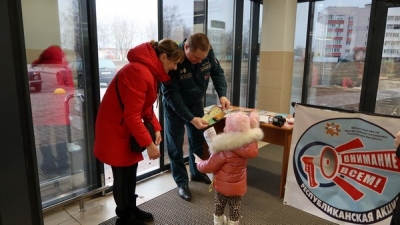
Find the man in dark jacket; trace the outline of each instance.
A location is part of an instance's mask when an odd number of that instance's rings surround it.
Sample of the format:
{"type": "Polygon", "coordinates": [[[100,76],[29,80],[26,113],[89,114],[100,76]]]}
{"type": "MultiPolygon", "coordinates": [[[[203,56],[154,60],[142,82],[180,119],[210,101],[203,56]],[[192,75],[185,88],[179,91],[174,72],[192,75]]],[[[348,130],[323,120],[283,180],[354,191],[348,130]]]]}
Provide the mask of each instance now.
{"type": "Polygon", "coordinates": [[[191,180],[210,184],[211,182],[208,176],[199,172],[196,167],[193,153],[201,157],[203,154],[203,146],[204,142],[203,129],[208,127],[207,121],[203,120],[204,112],[204,105],[203,100],[207,90],[210,77],[217,92],[222,109],[226,109],[230,107],[230,103],[226,96],[227,86],[225,81],[224,72],[215,56],[208,39],[203,33],[197,33],[191,35],[179,45],[185,53],[185,59],[182,63],[178,64],[177,70],[169,73],[171,77],[171,82],[167,85],[162,85],[163,101],[165,112],[165,126],[167,146],[173,177],[178,187],[178,192],[181,198],[188,201],[191,201],[191,195],[188,185],[188,176],[184,161],[183,148],[185,129],[186,128],[189,141],[189,163],[191,180]]]}

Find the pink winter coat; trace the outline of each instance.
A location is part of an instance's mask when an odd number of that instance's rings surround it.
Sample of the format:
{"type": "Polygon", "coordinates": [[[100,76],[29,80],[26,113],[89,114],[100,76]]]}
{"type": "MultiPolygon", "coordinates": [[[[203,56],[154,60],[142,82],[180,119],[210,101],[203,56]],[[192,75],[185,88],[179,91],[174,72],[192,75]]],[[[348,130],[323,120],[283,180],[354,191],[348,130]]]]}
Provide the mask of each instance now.
{"type": "Polygon", "coordinates": [[[225,196],[243,196],[247,190],[247,162],[248,158],[253,158],[257,156],[258,152],[258,143],[257,141],[262,139],[263,133],[260,128],[254,128],[244,132],[222,133],[212,138],[212,142],[210,150],[211,155],[208,160],[197,163],[198,170],[203,173],[213,173],[214,175],[213,185],[216,191],[225,196]]]}
{"type": "Polygon", "coordinates": [[[106,164],[120,167],[132,165],[144,159],[141,153],[135,153],[130,150],[130,137],[131,133],[142,147],[150,145],[152,141],[151,137],[143,124],[142,119],[150,121],[154,127],[156,131],[161,131],[161,126],[153,110],[153,104],[157,98],[158,88],[158,81],[163,82],[167,82],[170,78],[149,42],[135,47],[128,52],[127,57],[130,62],[120,70],[117,75],[109,85],[100,105],[96,120],[95,131],[94,153],[97,159],[106,164]],[[118,87],[121,98],[124,105],[124,111],[121,109],[116,92],[115,79],[118,75],[118,87]]]}

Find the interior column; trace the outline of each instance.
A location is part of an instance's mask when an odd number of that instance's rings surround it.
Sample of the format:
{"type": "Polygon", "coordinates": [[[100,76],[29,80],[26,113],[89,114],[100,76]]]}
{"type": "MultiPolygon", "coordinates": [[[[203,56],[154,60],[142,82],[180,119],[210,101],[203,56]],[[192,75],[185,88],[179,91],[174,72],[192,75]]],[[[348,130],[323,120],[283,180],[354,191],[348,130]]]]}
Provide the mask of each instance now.
{"type": "Polygon", "coordinates": [[[293,71],[294,49],[294,41],[297,5],[297,0],[263,0],[262,29],[260,51],[260,57],[258,81],[257,92],[257,108],[280,113],[290,113],[290,105],[293,71]]]}

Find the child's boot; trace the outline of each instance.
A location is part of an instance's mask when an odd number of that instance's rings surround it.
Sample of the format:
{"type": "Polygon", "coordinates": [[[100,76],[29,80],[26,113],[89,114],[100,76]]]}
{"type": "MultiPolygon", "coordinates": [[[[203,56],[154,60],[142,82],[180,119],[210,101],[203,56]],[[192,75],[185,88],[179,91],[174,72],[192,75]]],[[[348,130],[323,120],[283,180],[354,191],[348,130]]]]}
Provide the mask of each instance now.
{"type": "Polygon", "coordinates": [[[225,215],[217,216],[214,214],[214,225],[226,225],[227,223],[227,219],[225,215]]]}

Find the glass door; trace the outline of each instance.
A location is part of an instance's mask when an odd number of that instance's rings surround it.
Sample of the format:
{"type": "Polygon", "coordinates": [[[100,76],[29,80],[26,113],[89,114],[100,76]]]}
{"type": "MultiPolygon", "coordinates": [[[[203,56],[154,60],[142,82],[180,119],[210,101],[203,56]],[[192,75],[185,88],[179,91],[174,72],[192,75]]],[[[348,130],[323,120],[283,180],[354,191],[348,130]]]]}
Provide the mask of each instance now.
{"type": "MultiPolygon", "coordinates": [[[[179,43],[181,42],[191,34],[196,33],[204,33],[205,4],[204,0],[195,0],[191,1],[183,0],[164,0],[162,8],[163,8],[163,38],[169,38],[179,43]]],[[[164,165],[168,165],[170,161],[167,150],[166,139],[165,134],[163,140],[164,148],[164,165]]],[[[189,145],[186,131],[185,133],[183,148],[184,157],[187,157],[189,153],[189,145]]],[[[162,125],[165,126],[165,123],[162,125]]]]}
{"type": "MultiPolygon", "coordinates": [[[[102,98],[116,72],[129,63],[126,57],[128,50],[139,44],[153,40],[158,41],[158,28],[157,23],[158,13],[157,0],[151,0],[142,2],[119,0],[112,1],[104,0],[96,0],[97,31],[100,77],[100,100],[102,98]],[[105,74],[109,71],[102,71],[102,68],[109,68],[113,68],[112,74],[105,74]],[[104,80],[102,74],[104,74],[104,80]]],[[[143,153],[144,160],[139,163],[137,175],[144,176],[160,168],[160,160],[150,160],[145,150],[143,153]]],[[[113,182],[113,177],[111,167],[105,163],[104,167],[105,177],[105,183],[111,186],[113,182]]],[[[155,102],[153,108],[158,119],[160,119],[159,114],[159,107],[162,102],[155,102]]]]}
{"type": "Polygon", "coordinates": [[[377,113],[389,115],[400,116],[400,7],[392,7],[388,9],[386,20],[386,27],[384,36],[384,40],[382,44],[382,54],[380,72],[379,70],[378,92],[376,98],[375,112],[377,113]]]}
{"type": "MultiPolygon", "coordinates": [[[[228,89],[227,94],[228,99],[231,99],[232,76],[232,55],[234,47],[233,46],[234,19],[233,15],[234,9],[234,1],[225,2],[217,1],[208,1],[208,17],[207,30],[209,39],[211,44],[213,48],[214,53],[224,71],[226,79],[228,89]]],[[[209,106],[215,104],[219,105],[219,99],[216,91],[213,84],[211,79],[206,93],[206,106],[209,106]]]]}
{"type": "Polygon", "coordinates": [[[341,1],[333,0],[313,3],[313,18],[314,24],[309,28],[312,34],[307,41],[311,47],[306,49],[307,54],[297,59],[301,61],[304,59],[309,64],[306,84],[303,89],[306,98],[305,103],[343,109],[388,115],[400,116],[399,104],[400,100],[400,81],[400,32],[400,1],[392,1],[388,0],[376,1],[367,0],[357,1],[343,5],[341,1]]]}
{"type": "Polygon", "coordinates": [[[93,129],[93,109],[88,90],[94,85],[89,82],[93,76],[90,64],[89,44],[86,2],[82,0],[64,1],[32,1],[22,0],[22,8],[26,53],[30,92],[38,168],[42,205],[44,209],[76,195],[101,187],[101,183],[94,172],[96,164],[91,150],[93,129]]]}
{"type": "MultiPolygon", "coordinates": [[[[306,103],[350,110],[359,110],[360,99],[364,69],[364,62],[368,39],[369,25],[371,9],[371,0],[345,2],[337,0],[328,0],[312,3],[314,6],[313,18],[307,18],[313,20],[312,29],[308,41],[310,48],[308,53],[300,46],[306,44],[304,42],[297,47],[295,61],[300,62],[308,61],[309,64],[306,89],[301,90],[307,93],[307,99],[306,103]]],[[[305,23],[307,21],[298,21],[298,26],[305,23]]],[[[295,41],[297,44],[302,37],[298,36],[295,41]]],[[[295,63],[297,65],[303,63],[295,63]]]]}

